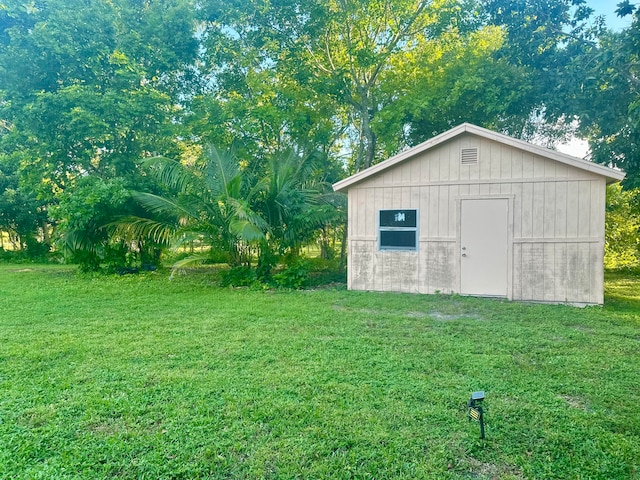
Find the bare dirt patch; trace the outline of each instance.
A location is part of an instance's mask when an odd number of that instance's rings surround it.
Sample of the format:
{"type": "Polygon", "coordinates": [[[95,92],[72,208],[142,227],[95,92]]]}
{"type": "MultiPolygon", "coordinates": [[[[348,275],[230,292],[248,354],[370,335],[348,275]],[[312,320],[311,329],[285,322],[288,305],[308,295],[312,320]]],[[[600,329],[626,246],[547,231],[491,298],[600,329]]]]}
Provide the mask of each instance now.
{"type": "Polygon", "coordinates": [[[434,320],[445,322],[449,321],[453,321],[463,319],[474,319],[479,320],[482,318],[475,314],[461,313],[448,314],[436,311],[432,311],[424,314],[434,320]]]}
{"type": "Polygon", "coordinates": [[[466,478],[479,479],[512,479],[517,480],[525,478],[523,474],[516,468],[512,466],[500,465],[482,462],[474,459],[469,459],[469,463],[470,471],[465,476],[466,478]]]}
{"type": "Polygon", "coordinates": [[[587,404],[582,398],[576,396],[566,395],[559,395],[559,397],[566,402],[569,406],[585,411],[591,411],[590,407],[587,404]]]}
{"type": "Polygon", "coordinates": [[[573,328],[578,331],[588,333],[594,333],[594,329],[593,328],[582,325],[574,325],[573,328]]]}

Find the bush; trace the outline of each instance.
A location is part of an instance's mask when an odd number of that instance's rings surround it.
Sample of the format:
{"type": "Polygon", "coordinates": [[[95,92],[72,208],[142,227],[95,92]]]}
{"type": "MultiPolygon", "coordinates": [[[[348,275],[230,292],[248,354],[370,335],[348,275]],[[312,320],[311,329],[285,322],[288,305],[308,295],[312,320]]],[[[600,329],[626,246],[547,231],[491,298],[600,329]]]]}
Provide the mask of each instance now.
{"type": "Polygon", "coordinates": [[[607,199],[604,264],[606,269],[631,269],[640,267],[640,189],[625,190],[618,184],[607,186],[607,199]]]}
{"type": "Polygon", "coordinates": [[[221,286],[269,286],[278,288],[299,289],[337,283],[346,283],[346,272],[339,270],[339,259],[330,260],[319,258],[309,258],[293,257],[285,259],[285,264],[280,266],[268,279],[261,278],[261,271],[257,268],[253,269],[246,266],[235,267],[221,272],[221,286]]]}
{"type": "Polygon", "coordinates": [[[339,259],[307,258],[296,258],[291,260],[282,270],[274,275],[273,278],[275,285],[279,287],[297,289],[339,283],[346,283],[346,272],[339,269],[339,259]]]}
{"type": "Polygon", "coordinates": [[[225,287],[230,286],[238,287],[243,286],[251,286],[258,282],[256,270],[246,266],[239,266],[220,272],[221,278],[220,285],[225,287]]]}
{"type": "Polygon", "coordinates": [[[340,258],[331,259],[315,258],[309,260],[311,266],[309,278],[309,286],[316,286],[334,284],[346,284],[346,271],[340,268],[340,258]]]}
{"type": "Polygon", "coordinates": [[[50,252],[50,245],[34,240],[27,242],[27,248],[20,250],[5,250],[0,247],[0,261],[8,263],[47,263],[59,261],[58,256],[54,253],[50,252]]]}
{"type": "Polygon", "coordinates": [[[285,266],[285,268],[278,273],[273,275],[273,282],[276,286],[284,288],[300,289],[308,285],[308,278],[310,270],[310,265],[308,260],[300,258],[298,258],[291,263],[285,266]]]}

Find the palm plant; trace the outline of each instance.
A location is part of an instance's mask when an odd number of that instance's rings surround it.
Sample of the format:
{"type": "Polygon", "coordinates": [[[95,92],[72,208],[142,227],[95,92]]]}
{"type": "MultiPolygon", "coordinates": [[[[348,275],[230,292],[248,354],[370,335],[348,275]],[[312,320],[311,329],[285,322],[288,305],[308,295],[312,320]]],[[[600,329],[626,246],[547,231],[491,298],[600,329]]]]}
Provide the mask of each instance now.
{"type": "Polygon", "coordinates": [[[258,251],[258,278],[266,280],[280,257],[286,253],[296,256],[303,244],[313,240],[315,232],[334,218],[335,213],[326,200],[327,185],[317,180],[318,169],[313,157],[303,158],[291,152],[272,156],[264,165],[264,169],[252,172],[242,167],[231,151],[220,152],[213,147],[207,147],[204,161],[190,168],[177,161],[161,157],[145,160],[148,170],[160,184],[173,193],[169,195],[160,195],[144,192],[133,192],[132,195],[154,218],[129,217],[119,222],[117,228],[119,234],[129,239],[145,238],[177,248],[188,242],[196,241],[207,247],[174,264],[175,269],[207,261],[212,252],[225,252],[230,266],[250,265],[252,252],[258,251]]]}
{"type": "Polygon", "coordinates": [[[301,246],[313,240],[316,231],[322,228],[336,215],[332,208],[327,208],[329,197],[334,194],[328,194],[329,185],[319,179],[318,164],[313,156],[301,157],[291,151],[271,156],[268,160],[264,174],[258,181],[255,189],[257,194],[253,202],[255,211],[260,213],[268,225],[267,235],[261,246],[261,259],[268,265],[259,265],[264,269],[270,268],[269,261],[273,262],[280,256],[287,253],[297,257],[301,246]]]}
{"type": "Polygon", "coordinates": [[[266,225],[262,218],[251,209],[249,201],[252,193],[246,184],[244,171],[230,151],[221,152],[210,146],[205,150],[205,161],[189,168],[178,161],[162,157],[145,160],[148,171],[173,194],[165,196],[144,192],[133,192],[132,195],[154,218],[128,217],[119,222],[117,228],[119,233],[129,238],[150,238],[157,242],[176,248],[195,241],[206,247],[175,264],[174,269],[205,262],[213,252],[225,252],[229,265],[238,265],[249,262],[251,245],[265,237],[266,225]]]}

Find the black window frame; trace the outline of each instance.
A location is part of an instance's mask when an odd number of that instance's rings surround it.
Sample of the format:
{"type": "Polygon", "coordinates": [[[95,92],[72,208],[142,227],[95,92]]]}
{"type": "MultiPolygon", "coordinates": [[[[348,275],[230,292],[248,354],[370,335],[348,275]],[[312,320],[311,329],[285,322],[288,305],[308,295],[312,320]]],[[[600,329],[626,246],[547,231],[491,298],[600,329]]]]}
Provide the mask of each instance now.
{"type": "Polygon", "coordinates": [[[381,251],[410,251],[414,252],[418,250],[418,209],[380,209],[378,212],[378,249],[381,251]],[[397,241],[394,245],[388,241],[390,236],[392,236],[395,232],[397,241]],[[394,215],[405,213],[401,220],[394,215]],[[406,244],[407,239],[410,243],[406,244]],[[385,241],[382,237],[386,237],[385,241]],[[409,214],[407,219],[407,213],[409,214]]]}

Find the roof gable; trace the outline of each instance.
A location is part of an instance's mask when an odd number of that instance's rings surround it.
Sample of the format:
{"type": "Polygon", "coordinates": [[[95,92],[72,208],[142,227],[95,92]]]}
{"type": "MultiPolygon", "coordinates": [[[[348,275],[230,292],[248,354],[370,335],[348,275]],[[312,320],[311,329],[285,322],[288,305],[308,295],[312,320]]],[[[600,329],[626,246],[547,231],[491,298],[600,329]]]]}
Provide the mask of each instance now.
{"type": "Polygon", "coordinates": [[[548,159],[602,176],[607,179],[607,184],[622,180],[625,176],[624,172],[539,146],[473,125],[468,123],[464,123],[416,146],[406,150],[380,163],[333,184],[334,191],[342,191],[369,178],[448,141],[463,134],[468,133],[513,147],[548,159]]]}

